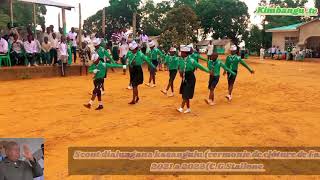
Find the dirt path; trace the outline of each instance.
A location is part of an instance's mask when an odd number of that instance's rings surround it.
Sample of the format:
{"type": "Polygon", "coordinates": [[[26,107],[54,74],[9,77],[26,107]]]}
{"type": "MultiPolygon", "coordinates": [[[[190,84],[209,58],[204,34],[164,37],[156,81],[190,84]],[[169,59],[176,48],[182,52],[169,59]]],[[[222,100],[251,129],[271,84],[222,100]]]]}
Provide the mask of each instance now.
{"type": "MultiPolygon", "coordinates": [[[[216,106],[208,108],[203,99],[207,97],[207,87],[208,75],[203,72],[198,71],[195,97],[192,101],[192,114],[186,115],[178,114],[175,109],[179,106],[180,100],[178,93],[180,78],[178,76],[175,83],[176,97],[168,98],[161,94],[160,89],[166,85],[168,78],[168,72],[159,72],[157,76],[158,87],[151,89],[144,86],[140,87],[141,102],[134,107],[127,104],[131,98],[132,92],[125,89],[128,84],[128,77],[121,74],[121,69],[114,73],[110,72],[106,85],[106,94],[103,98],[106,108],[101,112],[84,109],[81,104],[88,102],[89,93],[92,89],[91,77],[74,77],[0,82],[0,122],[1,126],[0,137],[42,137],[46,138],[45,147],[45,179],[57,179],[79,180],[86,179],[98,180],[103,179],[182,179],[212,179],[213,176],[136,176],[77,176],[67,177],[67,148],[71,146],[319,146],[320,142],[319,138],[320,120],[320,80],[319,63],[306,62],[260,61],[256,60],[248,60],[249,64],[256,70],[256,74],[252,76],[242,66],[239,70],[239,74],[235,87],[233,103],[227,103],[224,97],[227,92],[227,85],[226,78],[222,76],[216,91],[216,106]]],[[[214,176],[219,179],[291,179],[293,176],[214,176]]],[[[294,179],[318,178],[309,176],[299,176],[294,179]]],[[[145,81],[149,76],[145,69],[145,81]]]]}

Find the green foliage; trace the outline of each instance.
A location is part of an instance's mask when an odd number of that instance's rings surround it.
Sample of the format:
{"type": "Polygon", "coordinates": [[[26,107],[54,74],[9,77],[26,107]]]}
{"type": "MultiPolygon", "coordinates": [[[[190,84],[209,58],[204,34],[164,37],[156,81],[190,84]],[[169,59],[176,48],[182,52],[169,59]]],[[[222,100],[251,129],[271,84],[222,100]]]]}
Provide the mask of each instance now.
{"type": "Polygon", "coordinates": [[[230,38],[233,42],[233,43],[238,45],[241,41],[242,37],[245,33],[248,26],[249,20],[248,8],[244,2],[237,0],[214,0],[216,1],[208,0],[201,0],[197,6],[196,11],[201,22],[201,24],[204,29],[205,34],[212,32],[213,33],[212,37],[215,39],[220,38],[230,38]]]}
{"type": "Polygon", "coordinates": [[[148,0],[144,6],[141,11],[142,13],[141,25],[141,29],[143,29],[145,33],[151,36],[158,36],[162,32],[163,22],[164,18],[168,12],[169,11],[172,9],[169,1],[164,1],[160,3],[156,4],[155,4],[153,0],[148,0]]]}
{"type": "MultiPolygon", "coordinates": [[[[268,29],[276,27],[285,26],[302,22],[304,21],[304,17],[294,16],[266,16],[266,18],[265,20],[269,23],[266,25],[266,29],[268,29]]],[[[282,7],[288,7],[292,8],[299,7],[304,7],[304,5],[309,1],[307,0],[287,0],[283,1],[279,0],[270,0],[269,6],[270,5],[278,5],[282,7]]]]}
{"type": "Polygon", "coordinates": [[[258,26],[254,25],[254,27],[253,25],[248,33],[248,37],[245,40],[246,48],[247,48],[252,52],[259,52],[262,45],[262,41],[263,39],[262,35],[262,30],[260,30],[258,26]]]}
{"type": "MultiPolygon", "coordinates": [[[[308,18],[296,16],[265,16],[264,20],[266,24],[264,25],[264,29],[272,29],[270,28],[285,26],[299,23],[305,21],[309,20],[308,18]]],[[[279,0],[271,0],[268,4],[265,0],[261,0],[260,5],[269,6],[277,6],[294,8],[297,7],[304,7],[308,0],[287,0],[283,1],[279,0]]],[[[266,33],[263,31],[264,36],[262,40],[263,44],[265,48],[271,47],[272,43],[272,33],[266,33]]]]}
{"type": "MultiPolygon", "coordinates": [[[[139,4],[140,4],[141,0],[109,0],[110,6],[106,7],[106,32],[109,32],[108,37],[112,36],[111,35],[110,33],[118,29],[127,28],[131,26],[133,18],[133,12],[137,11],[137,20],[138,24],[140,22],[140,18],[139,16],[140,12],[138,8],[139,4]]],[[[97,32],[102,32],[101,26],[102,22],[102,10],[99,10],[95,15],[91,16],[87,19],[84,22],[84,27],[83,25],[84,30],[85,30],[90,33],[97,32]]]]}
{"type": "MultiPolygon", "coordinates": [[[[18,25],[19,26],[25,27],[32,24],[33,22],[33,5],[29,3],[17,2],[19,1],[14,0],[13,3],[13,15],[14,23],[18,25]]],[[[9,23],[10,22],[9,9],[8,3],[2,3],[4,4],[0,4],[0,28],[6,28],[8,22],[9,23]]],[[[47,11],[45,6],[41,5],[37,5],[36,7],[37,17],[37,25],[44,25],[45,23],[45,19],[44,15],[45,15],[47,11]]]]}
{"type": "Polygon", "coordinates": [[[164,31],[168,30],[171,31],[176,30],[178,34],[177,39],[178,44],[188,44],[194,42],[196,39],[196,34],[195,32],[200,28],[197,15],[195,13],[190,7],[186,6],[180,6],[180,7],[172,9],[173,10],[169,11],[164,21],[164,31]]]}
{"type": "Polygon", "coordinates": [[[159,44],[161,44],[162,45],[164,50],[167,51],[169,50],[171,46],[180,44],[179,40],[179,36],[178,33],[174,27],[172,30],[167,30],[163,32],[160,36],[159,40],[159,44]]]}

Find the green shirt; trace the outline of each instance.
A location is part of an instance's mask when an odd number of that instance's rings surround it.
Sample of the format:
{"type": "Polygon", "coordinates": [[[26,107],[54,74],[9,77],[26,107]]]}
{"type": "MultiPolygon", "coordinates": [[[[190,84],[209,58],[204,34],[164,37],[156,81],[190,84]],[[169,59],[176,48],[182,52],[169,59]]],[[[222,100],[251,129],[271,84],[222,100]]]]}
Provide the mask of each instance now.
{"type": "Polygon", "coordinates": [[[185,72],[194,71],[196,67],[203,71],[204,71],[208,73],[210,72],[208,68],[205,67],[200,64],[190,56],[189,55],[186,59],[180,58],[179,63],[179,71],[181,72],[185,72]]]}
{"type": "Polygon", "coordinates": [[[201,56],[198,52],[195,52],[190,56],[198,62],[199,58],[200,59],[207,62],[209,60],[201,56]]]}
{"type": "Polygon", "coordinates": [[[232,70],[233,71],[237,71],[238,69],[238,64],[240,63],[251,72],[253,70],[245,63],[246,62],[242,60],[241,57],[240,57],[236,55],[229,55],[226,60],[226,64],[225,62],[226,67],[232,70]]]}
{"type": "Polygon", "coordinates": [[[115,62],[112,57],[106,49],[100,46],[96,51],[100,58],[103,59],[105,58],[103,57],[107,57],[112,63],[116,63],[115,62]]]}
{"type": "Polygon", "coordinates": [[[90,73],[94,73],[95,68],[96,69],[99,71],[95,74],[94,79],[101,79],[105,78],[105,77],[107,73],[107,69],[110,68],[122,68],[123,66],[123,65],[111,63],[104,63],[100,61],[98,64],[93,64],[89,67],[89,71],[90,73]]]}
{"type": "Polygon", "coordinates": [[[141,66],[144,62],[148,62],[146,63],[153,68],[155,68],[153,64],[152,64],[147,56],[145,56],[140,50],[138,51],[134,54],[131,52],[130,54],[128,51],[127,55],[128,63],[130,66],[141,66]]]}
{"type": "Polygon", "coordinates": [[[158,62],[158,56],[161,55],[159,56],[164,56],[164,54],[157,48],[153,48],[153,49],[149,51],[148,55],[151,60],[157,60],[158,62]]]}
{"type": "Polygon", "coordinates": [[[233,71],[226,67],[224,63],[220,60],[218,59],[214,61],[213,60],[209,60],[207,63],[208,69],[211,71],[209,72],[213,72],[214,76],[220,76],[220,69],[222,68],[226,71],[230,72],[231,74],[236,75],[233,71]]]}
{"type": "Polygon", "coordinates": [[[165,62],[166,65],[167,63],[169,70],[177,70],[179,65],[179,57],[175,56],[176,55],[170,56],[172,55],[166,55],[164,60],[165,62]]]}

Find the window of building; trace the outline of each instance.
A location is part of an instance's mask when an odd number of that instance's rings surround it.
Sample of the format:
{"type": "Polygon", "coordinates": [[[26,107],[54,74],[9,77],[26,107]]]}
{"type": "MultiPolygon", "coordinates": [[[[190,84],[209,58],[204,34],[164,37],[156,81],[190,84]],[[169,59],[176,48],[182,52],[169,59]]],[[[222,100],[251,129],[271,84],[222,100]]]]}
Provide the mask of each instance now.
{"type": "Polygon", "coordinates": [[[298,41],[298,37],[285,37],[285,49],[289,48],[287,47],[292,47],[297,45],[298,41]]]}

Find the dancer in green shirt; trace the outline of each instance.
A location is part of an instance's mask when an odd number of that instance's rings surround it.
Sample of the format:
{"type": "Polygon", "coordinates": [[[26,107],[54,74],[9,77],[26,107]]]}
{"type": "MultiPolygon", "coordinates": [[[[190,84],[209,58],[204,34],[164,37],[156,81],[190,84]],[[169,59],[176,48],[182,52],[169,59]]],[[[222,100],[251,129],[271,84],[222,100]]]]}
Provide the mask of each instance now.
{"type": "Polygon", "coordinates": [[[94,82],[94,89],[92,93],[92,96],[88,104],[84,104],[84,106],[89,109],[90,109],[96,97],[98,97],[99,105],[96,109],[96,110],[100,110],[103,109],[103,105],[101,95],[101,89],[105,78],[107,74],[107,69],[110,68],[125,68],[126,65],[115,64],[109,63],[105,63],[102,61],[97,53],[93,53],[92,57],[93,63],[89,68],[89,72],[94,74],[93,80],[94,82]]]}
{"type": "Polygon", "coordinates": [[[208,68],[210,71],[210,75],[209,79],[208,88],[210,90],[209,97],[208,99],[205,99],[206,103],[212,106],[214,105],[214,91],[219,81],[220,77],[220,69],[222,68],[226,71],[232,74],[232,75],[236,75],[233,71],[226,67],[221,60],[217,59],[218,58],[218,54],[215,52],[213,52],[209,59],[209,60],[207,63],[208,68]]]}
{"type": "Polygon", "coordinates": [[[172,47],[171,47],[169,51],[169,55],[166,55],[164,59],[164,62],[167,66],[169,70],[169,82],[167,86],[166,90],[161,90],[161,92],[170,97],[174,96],[174,82],[177,72],[179,64],[179,57],[176,56],[176,48],[172,47]],[[167,93],[170,87],[172,92],[169,96],[167,93]]]}
{"type": "Polygon", "coordinates": [[[130,43],[129,48],[131,52],[127,54],[128,64],[130,67],[130,75],[131,83],[133,90],[133,96],[132,101],[128,104],[133,104],[131,105],[138,103],[139,99],[138,86],[142,84],[143,82],[143,74],[142,65],[145,61],[151,68],[156,68],[150,61],[148,57],[143,54],[138,48],[138,44],[134,41],[130,43]]]}
{"type": "Polygon", "coordinates": [[[181,58],[179,62],[179,67],[180,75],[182,78],[182,80],[180,88],[180,94],[182,94],[182,102],[181,106],[176,110],[181,113],[184,112],[185,113],[189,113],[191,112],[190,103],[190,99],[192,99],[194,95],[195,86],[196,82],[196,79],[194,74],[195,68],[199,68],[199,69],[208,73],[210,72],[208,68],[204,67],[191,57],[191,48],[188,46],[184,46],[180,47],[181,54],[181,58]],[[187,105],[187,109],[185,112],[184,110],[184,106],[187,105]]]}
{"type": "MultiPolygon", "coordinates": [[[[251,74],[254,74],[254,70],[248,65],[236,54],[237,52],[237,47],[234,45],[232,45],[230,51],[231,49],[231,55],[228,56],[225,63],[226,67],[232,70],[236,75],[233,75],[228,72],[228,78],[227,76],[228,82],[228,95],[226,95],[227,100],[231,101],[232,99],[232,93],[234,84],[237,76],[238,68],[239,63],[245,67],[251,74]]],[[[226,71],[224,71],[223,75],[227,74],[226,73],[226,71]]]]}
{"type": "Polygon", "coordinates": [[[153,68],[149,67],[150,74],[149,81],[149,82],[145,84],[150,87],[156,87],[156,74],[157,68],[159,64],[159,56],[164,56],[164,55],[159,49],[155,47],[155,45],[154,41],[151,41],[149,44],[150,50],[147,54],[152,63],[155,68],[153,68]],[[150,83],[153,82],[153,84],[150,83]]]}

